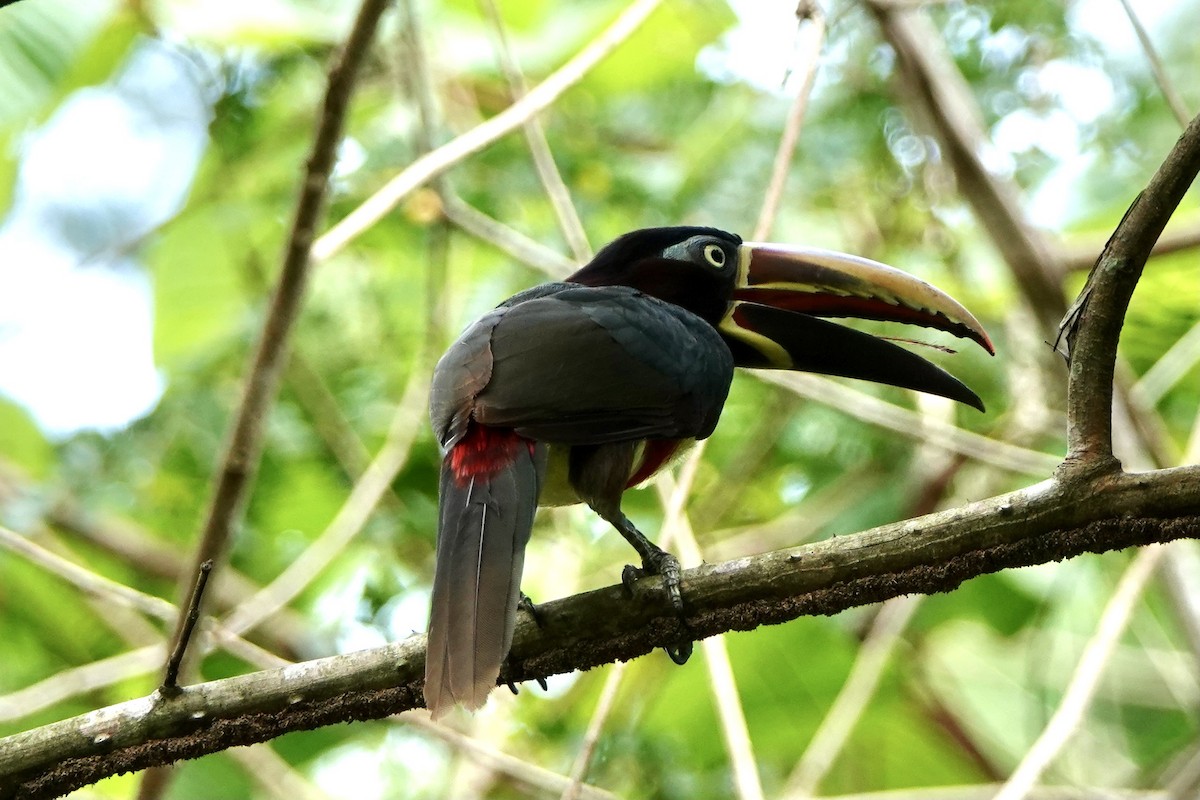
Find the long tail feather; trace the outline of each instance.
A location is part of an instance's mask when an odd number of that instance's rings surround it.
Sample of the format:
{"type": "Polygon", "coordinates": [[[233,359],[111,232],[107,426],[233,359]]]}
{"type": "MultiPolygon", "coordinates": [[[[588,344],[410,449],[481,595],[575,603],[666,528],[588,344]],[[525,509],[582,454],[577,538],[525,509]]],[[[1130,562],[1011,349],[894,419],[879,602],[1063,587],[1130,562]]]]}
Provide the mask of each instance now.
{"type": "Polygon", "coordinates": [[[449,455],[443,464],[440,485],[437,561],[433,586],[426,661],[424,699],[435,720],[458,703],[471,710],[479,709],[495,684],[512,642],[526,545],[530,536],[544,462],[544,445],[532,450],[520,446],[514,461],[497,471],[468,478],[465,485],[455,476],[449,455]]]}

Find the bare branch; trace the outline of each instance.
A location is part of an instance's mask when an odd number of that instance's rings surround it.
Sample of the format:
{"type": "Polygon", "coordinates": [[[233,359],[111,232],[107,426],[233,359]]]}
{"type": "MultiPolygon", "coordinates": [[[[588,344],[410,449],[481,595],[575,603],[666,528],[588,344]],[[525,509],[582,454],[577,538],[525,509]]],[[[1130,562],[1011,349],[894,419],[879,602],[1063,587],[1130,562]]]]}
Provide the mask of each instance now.
{"type": "MultiPolygon", "coordinates": [[[[398,718],[407,724],[440,739],[479,763],[484,764],[521,784],[547,792],[561,792],[570,786],[570,780],[561,775],[496,749],[443,725],[430,720],[427,713],[420,711],[401,714],[398,718]]],[[[584,783],[580,788],[580,800],[616,800],[616,796],[609,792],[584,783]]]]}
{"type": "Polygon", "coordinates": [[[381,219],[414,190],[520,126],[536,114],[544,110],[631,35],[658,6],[662,0],[635,0],[611,25],[567,63],[507,109],[433,151],[417,159],[316,241],[313,246],[312,258],[319,262],[330,258],[363,232],[381,219]]]}
{"type": "MultiPolygon", "coordinates": [[[[523,126],[535,169],[558,220],[560,228],[576,260],[583,262],[590,260],[592,253],[585,230],[572,201],[570,193],[557,167],[542,125],[536,116],[531,116],[523,126]]],[[[515,56],[512,52],[503,20],[494,0],[480,0],[480,4],[494,29],[498,45],[499,59],[514,97],[518,99],[527,93],[526,81],[515,56]]]]}
{"type": "MultiPolygon", "coordinates": [[[[261,454],[267,413],[275,396],[286,357],[288,337],[298,315],[310,265],[309,252],[324,205],[328,181],[335,162],[346,113],[359,68],[372,39],[377,23],[388,4],[387,0],[364,0],[347,40],[329,71],[328,84],[314,142],[309,156],[281,270],[224,453],[192,569],[182,578],[180,596],[185,597],[191,588],[193,578],[205,561],[221,562],[227,542],[240,519],[261,454]]],[[[174,633],[172,649],[180,640],[186,624],[186,615],[181,614],[174,633]]]]}
{"type": "MultiPolygon", "coordinates": [[[[968,578],[998,570],[1195,535],[1200,528],[1200,466],[1138,474],[1072,475],[959,508],[805,546],[686,570],[682,582],[688,598],[688,629],[698,638],[787,621],[805,614],[826,614],[904,594],[949,591],[968,578]]],[[[47,797],[122,771],[139,769],[337,722],[383,717],[421,704],[424,637],[415,636],[399,644],[186,687],[173,699],[157,694],[0,739],[0,797],[47,797]]],[[[528,680],[638,656],[679,640],[678,620],[658,602],[662,590],[655,580],[643,580],[631,601],[620,584],[540,605],[541,627],[526,619],[519,621],[509,665],[512,680],[528,680]]]]}
{"type": "Polygon", "coordinates": [[[999,468],[1030,475],[1043,475],[1057,467],[1060,461],[1053,456],[980,435],[921,415],[825,377],[811,374],[762,370],[755,373],[762,380],[788,389],[803,397],[818,401],[858,419],[878,425],[901,435],[926,441],[999,468]]]}
{"type": "Polygon", "coordinates": [[[558,280],[577,269],[577,263],[531,238],[479,211],[456,196],[446,196],[444,200],[444,212],[447,218],[468,233],[490,244],[520,262],[543,272],[552,280],[558,280]]]}
{"type": "Polygon", "coordinates": [[[428,381],[423,372],[411,378],[404,395],[397,405],[385,444],[364,472],[325,531],[274,580],[230,613],[223,623],[224,628],[239,633],[250,630],[285,606],[313,580],[363,527],[382,498],[389,493],[394,478],[406,462],[417,431],[418,419],[428,391],[428,381]]]}
{"type": "Polygon", "coordinates": [[[1079,296],[1059,326],[1071,353],[1068,398],[1068,457],[1063,467],[1073,468],[1086,460],[1088,468],[1116,468],[1112,447],[1113,381],[1118,341],[1130,299],[1155,241],[1200,169],[1200,116],[1192,121],[1144,190],[1137,196],[1107,244],[1079,296]]]}
{"type": "MultiPolygon", "coordinates": [[[[711,637],[702,642],[710,685],[730,763],[735,792],[739,800],[762,800],[764,795],[743,706],[734,675],[725,639],[721,637],[711,637]]],[[[700,442],[689,454],[681,469],[677,484],[665,473],[658,481],[659,494],[665,509],[664,530],[673,534],[678,541],[683,564],[702,564],[703,557],[685,509],[701,460],[704,442],[700,442]]]]}
{"type": "Polygon", "coordinates": [[[611,711],[627,667],[626,662],[618,662],[611,666],[600,695],[575,759],[571,768],[569,783],[562,793],[561,800],[580,800],[586,776],[603,728],[611,711]]]}
{"type": "Polygon", "coordinates": [[[796,12],[809,53],[802,70],[800,84],[790,109],[776,154],[771,175],[757,221],[751,239],[762,240],[767,238],[774,223],[790,169],[792,157],[798,141],[818,67],[825,37],[825,17],[815,0],[801,0],[796,12]]]}
{"type": "Polygon", "coordinates": [[[1200,323],[1196,323],[1166,351],[1131,389],[1131,396],[1144,405],[1153,407],[1181,380],[1200,362],[1200,323]]]}
{"type": "Polygon", "coordinates": [[[1187,126],[1190,115],[1179,93],[1170,79],[1148,33],[1128,0],[1120,0],[1122,6],[1136,35],[1149,63],[1159,89],[1168,105],[1182,128],[1187,126]]]}

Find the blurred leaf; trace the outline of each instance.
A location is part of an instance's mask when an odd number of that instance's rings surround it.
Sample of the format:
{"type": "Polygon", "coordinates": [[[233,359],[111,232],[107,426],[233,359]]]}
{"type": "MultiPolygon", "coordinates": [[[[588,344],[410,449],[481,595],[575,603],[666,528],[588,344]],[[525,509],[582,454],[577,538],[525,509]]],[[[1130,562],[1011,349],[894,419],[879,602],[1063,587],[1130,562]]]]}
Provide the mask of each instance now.
{"type": "Polygon", "coordinates": [[[151,246],[147,259],[154,277],[155,322],[155,360],[171,370],[223,339],[239,332],[246,321],[245,274],[244,226],[246,218],[240,210],[225,204],[215,204],[180,217],[161,231],[151,246]]]}
{"type": "Polygon", "coordinates": [[[27,412],[22,408],[0,396],[0,456],[5,460],[18,465],[34,478],[47,478],[53,469],[55,455],[52,448],[27,412]]]}

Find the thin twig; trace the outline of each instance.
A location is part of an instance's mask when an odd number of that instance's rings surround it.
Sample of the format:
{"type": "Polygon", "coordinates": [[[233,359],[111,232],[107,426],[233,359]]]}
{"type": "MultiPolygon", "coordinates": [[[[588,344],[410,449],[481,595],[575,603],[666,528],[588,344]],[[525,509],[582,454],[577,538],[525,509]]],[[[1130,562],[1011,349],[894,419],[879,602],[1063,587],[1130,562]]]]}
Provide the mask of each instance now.
{"type": "MultiPolygon", "coordinates": [[[[584,228],[567,187],[557,167],[542,124],[536,116],[530,116],[523,126],[535,169],[558,220],[560,229],[574,257],[582,263],[591,259],[592,251],[584,228]]],[[[499,59],[514,98],[519,99],[527,93],[527,84],[509,42],[504,22],[494,0],[480,0],[480,4],[493,27],[497,39],[499,59]]]]}
{"type": "Polygon", "coordinates": [[[1149,546],[1139,551],[1125,572],[1102,614],[1095,634],[1085,648],[1060,704],[1041,734],[1003,787],[995,796],[995,800],[1023,800],[1045,770],[1081,724],[1109,659],[1165,549],[1161,546],[1149,546]]]}
{"type": "Polygon", "coordinates": [[[660,4],[662,0],[634,0],[613,23],[569,61],[526,95],[498,114],[415,161],[313,243],[312,258],[318,262],[326,260],[342,250],[351,241],[385,216],[414,190],[520,126],[537,113],[543,111],[630,36],[660,4]]]}
{"type": "Polygon", "coordinates": [[[428,390],[428,380],[423,370],[416,370],[395,410],[387,440],[325,530],[270,583],[228,615],[223,622],[224,629],[238,633],[249,631],[282,608],[307,587],[361,530],[383,496],[389,492],[394,478],[406,462],[418,429],[419,409],[424,403],[428,390]]]}
{"type": "MultiPolygon", "coordinates": [[[[522,784],[547,792],[559,793],[567,787],[571,779],[488,746],[443,725],[433,722],[425,711],[412,711],[397,716],[405,723],[440,738],[460,752],[522,784]]],[[[581,788],[581,800],[616,800],[616,795],[599,788],[585,784],[581,788]]]]}
{"type": "Polygon", "coordinates": [[[570,771],[568,784],[561,794],[561,800],[580,800],[585,780],[601,734],[613,707],[627,668],[627,662],[619,662],[610,666],[607,677],[570,771]]]}
{"type": "MultiPolygon", "coordinates": [[[[53,528],[82,539],[114,555],[131,567],[155,577],[178,581],[189,560],[187,555],[134,524],[124,519],[97,518],[83,509],[75,498],[65,495],[59,497],[45,513],[45,520],[53,528]]],[[[293,660],[307,648],[311,637],[307,622],[297,613],[292,612],[276,617],[270,630],[262,632],[261,637],[274,652],[293,660]]],[[[223,572],[222,579],[210,587],[207,593],[210,605],[223,610],[237,606],[260,588],[242,573],[228,566],[223,572]]],[[[0,496],[5,490],[4,484],[23,494],[32,491],[25,478],[19,477],[10,464],[0,462],[0,496]]],[[[168,621],[174,621],[178,614],[178,607],[163,600],[170,610],[168,621]]]]}
{"type": "Polygon", "coordinates": [[[88,570],[36,544],[25,537],[0,525],[0,547],[19,554],[28,560],[67,581],[90,595],[118,602],[142,613],[159,619],[172,620],[178,616],[178,609],[168,601],[142,592],[88,570]]]}
{"type": "MultiPolygon", "coordinates": [[[[164,599],[144,593],[88,570],[38,545],[17,533],[0,526],[0,546],[24,556],[28,560],[65,580],[90,595],[102,600],[119,603],[147,616],[170,622],[179,617],[179,608],[164,599]]],[[[255,665],[265,668],[289,662],[235,635],[229,630],[208,620],[205,626],[227,651],[255,665]]]]}
{"type": "MultiPolygon", "coordinates": [[[[741,800],[762,800],[764,794],[744,712],[724,637],[705,638],[701,644],[724,740],[732,769],[735,794],[741,800]]],[[[658,480],[658,489],[666,510],[664,529],[672,533],[677,542],[684,565],[703,562],[702,553],[685,510],[686,503],[701,461],[705,443],[701,441],[687,456],[676,483],[666,473],[658,480]]]]}
{"type": "Polygon", "coordinates": [[[1131,394],[1143,404],[1154,406],[1200,362],[1200,321],[1173,344],[1141,377],[1131,389],[1131,394]]]}
{"type": "Polygon", "coordinates": [[[916,412],[888,402],[825,377],[804,373],[769,371],[756,371],[756,376],[766,382],[781,386],[803,397],[821,402],[852,417],[875,424],[908,437],[921,439],[996,467],[1027,475],[1043,475],[1057,467],[1060,461],[1053,456],[1024,448],[946,424],[936,419],[928,419],[916,412]]]}
{"type": "MultiPolygon", "coordinates": [[[[1086,241],[1079,243],[1070,243],[1060,246],[1058,260],[1065,271],[1073,272],[1090,270],[1094,265],[1105,243],[1105,241],[1086,241]]],[[[1200,248],[1200,225],[1178,230],[1166,230],[1151,250],[1151,258],[1170,255],[1189,250],[1200,248]]]]}
{"type": "Polygon", "coordinates": [[[201,563],[194,587],[188,602],[183,626],[166,663],[163,680],[160,686],[160,691],[165,694],[175,694],[178,690],[178,676],[184,656],[200,616],[200,610],[205,588],[213,567],[212,559],[201,563]]]}
{"type": "MultiPolygon", "coordinates": [[[[205,561],[220,562],[233,531],[239,522],[262,451],[268,410],[276,395],[286,354],[289,335],[299,314],[311,261],[309,255],[316,227],[322,215],[329,178],[334,165],[348,107],[358,73],[388,0],[364,0],[348,37],[329,70],[328,83],[314,141],[307,162],[280,273],[222,459],[193,566],[182,586],[181,597],[191,588],[191,580],[205,561]]],[[[172,651],[182,639],[187,618],[181,615],[173,638],[172,651]]]]}
{"type": "Polygon", "coordinates": [[[856,726],[878,686],[884,671],[905,629],[921,602],[921,596],[907,596],[888,601],[882,606],[861,646],[857,657],[845,682],[789,778],[781,796],[786,800],[812,797],[856,726]]]}
{"type": "Polygon", "coordinates": [[[743,706],[724,637],[713,637],[702,640],[701,646],[705,654],[712,689],[721,723],[721,728],[731,763],[736,796],[742,800],[762,800],[764,795],[743,706]]]}
{"type": "Polygon", "coordinates": [[[1181,96],[1169,77],[1154,45],[1129,0],[1119,0],[1137,37],[1153,73],[1156,83],[1168,106],[1182,127],[1186,127],[1191,116],[1188,111],[1181,96]]]}
{"type": "Polygon", "coordinates": [[[444,197],[444,213],[448,219],[468,233],[492,245],[516,260],[544,273],[553,280],[559,280],[577,269],[579,264],[514,229],[474,208],[457,196],[444,197]]]}
{"type": "Polygon", "coordinates": [[[11,722],[43,710],[70,698],[93,692],[134,677],[151,673],[161,666],[165,652],[164,643],[143,647],[59,672],[49,677],[0,697],[0,723],[11,722]]]}
{"type": "Polygon", "coordinates": [[[767,238],[776,218],[807,109],[819,64],[825,36],[825,17],[815,0],[801,0],[796,12],[802,28],[807,33],[808,55],[803,66],[799,88],[791,106],[776,153],[771,175],[757,221],[751,238],[760,241],[767,238]]]}

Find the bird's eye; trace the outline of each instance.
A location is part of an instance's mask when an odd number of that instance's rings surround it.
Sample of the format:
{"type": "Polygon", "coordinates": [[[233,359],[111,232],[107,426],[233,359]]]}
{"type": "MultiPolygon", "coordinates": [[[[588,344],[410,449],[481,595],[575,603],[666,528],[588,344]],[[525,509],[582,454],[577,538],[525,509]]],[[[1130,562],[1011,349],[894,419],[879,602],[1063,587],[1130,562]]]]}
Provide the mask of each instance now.
{"type": "Polygon", "coordinates": [[[704,256],[707,261],[715,267],[720,268],[724,266],[726,262],[726,255],[724,251],[720,246],[714,244],[710,244],[704,247],[704,256]]]}

